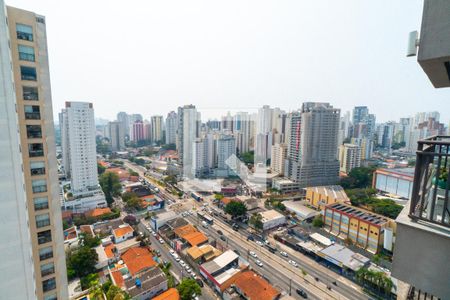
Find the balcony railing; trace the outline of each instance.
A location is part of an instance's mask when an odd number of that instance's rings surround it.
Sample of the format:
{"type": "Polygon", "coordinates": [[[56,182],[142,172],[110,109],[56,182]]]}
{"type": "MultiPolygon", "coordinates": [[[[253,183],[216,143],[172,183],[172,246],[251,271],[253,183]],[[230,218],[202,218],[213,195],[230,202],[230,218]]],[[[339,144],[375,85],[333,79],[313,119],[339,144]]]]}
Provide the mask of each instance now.
{"type": "Polygon", "coordinates": [[[409,216],[414,219],[421,220],[441,225],[446,227],[450,227],[450,205],[449,201],[450,179],[450,136],[434,136],[418,142],[417,156],[414,180],[409,216]]]}

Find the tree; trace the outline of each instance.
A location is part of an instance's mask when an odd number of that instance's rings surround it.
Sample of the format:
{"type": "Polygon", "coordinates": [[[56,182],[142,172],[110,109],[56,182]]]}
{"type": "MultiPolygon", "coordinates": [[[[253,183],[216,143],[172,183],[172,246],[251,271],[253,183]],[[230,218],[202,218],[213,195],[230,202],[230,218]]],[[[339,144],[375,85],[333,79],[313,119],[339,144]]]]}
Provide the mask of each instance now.
{"type": "Polygon", "coordinates": [[[123,221],[128,224],[131,225],[137,225],[139,223],[135,216],[131,215],[128,215],[124,217],[123,221]]]}
{"type": "Polygon", "coordinates": [[[101,240],[99,237],[95,236],[94,237],[90,235],[85,233],[81,233],[79,237],[80,244],[87,247],[92,248],[100,245],[101,241],[101,240]]]}
{"type": "Polygon", "coordinates": [[[371,185],[372,183],[373,172],[374,172],[376,168],[374,167],[359,167],[351,170],[347,177],[343,178],[341,181],[341,185],[342,185],[344,189],[365,188],[371,185]]]}
{"type": "Polygon", "coordinates": [[[181,300],[189,300],[193,299],[194,295],[198,296],[201,295],[201,289],[197,282],[193,279],[192,278],[188,278],[188,279],[181,280],[183,281],[177,286],[177,289],[180,295],[181,300]]]}
{"type": "Polygon", "coordinates": [[[321,215],[318,215],[314,218],[312,223],[314,227],[321,227],[325,224],[324,223],[323,219],[321,215]]]}
{"type": "Polygon", "coordinates": [[[130,299],[130,296],[120,288],[118,286],[112,285],[111,285],[106,293],[106,299],[109,300],[117,300],[121,299],[125,300],[126,299],[130,299]]]}
{"type": "Polygon", "coordinates": [[[104,173],[106,169],[107,168],[103,166],[99,163],[97,163],[97,168],[99,176],[100,175],[104,173]]]}
{"type": "Polygon", "coordinates": [[[230,201],[225,207],[225,212],[229,214],[234,218],[240,217],[245,215],[247,211],[247,208],[245,204],[239,201],[230,201]]]}
{"type": "Polygon", "coordinates": [[[91,273],[81,278],[80,283],[83,289],[87,289],[92,287],[98,284],[99,282],[99,277],[97,273],[91,273]]]}
{"type": "Polygon", "coordinates": [[[240,155],[240,159],[246,164],[254,164],[254,151],[249,151],[251,152],[245,152],[240,155]]]}
{"type": "Polygon", "coordinates": [[[215,199],[220,201],[221,200],[224,198],[224,195],[219,193],[216,193],[214,196],[215,199]]]}
{"type": "Polygon", "coordinates": [[[109,206],[113,203],[113,197],[120,196],[121,186],[119,178],[117,174],[112,172],[106,172],[101,175],[100,176],[99,182],[105,195],[105,196],[109,206]]]}
{"type": "Polygon", "coordinates": [[[131,177],[132,176],[139,176],[139,174],[133,170],[132,169],[128,169],[128,171],[131,177]]]}
{"type": "Polygon", "coordinates": [[[255,229],[259,230],[263,230],[262,215],[259,213],[255,213],[250,217],[249,222],[249,224],[253,226],[255,229]]]}
{"type": "Polygon", "coordinates": [[[140,209],[141,207],[141,202],[139,198],[137,197],[133,197],[131,198],[126,202],[126,206],[129,208],[140,209]]]}
{"type": "Polygon", "coordinates": [[[95,250],[90,248],[86,246],[83,246],[73,253],[70,253],[67,258],[67,268],[72,276],[83,277],[96,272],[95,266],[98,260],[98,256],[95,250]]]}

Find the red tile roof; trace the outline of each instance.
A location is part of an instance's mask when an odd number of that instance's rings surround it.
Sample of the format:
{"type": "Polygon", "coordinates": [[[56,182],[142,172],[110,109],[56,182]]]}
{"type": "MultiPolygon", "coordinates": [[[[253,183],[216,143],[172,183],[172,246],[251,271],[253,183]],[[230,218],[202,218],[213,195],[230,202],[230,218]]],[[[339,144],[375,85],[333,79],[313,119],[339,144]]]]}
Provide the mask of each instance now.
{"type": "Polygon", "coordinates": [[[109,244],[105,247],[104,248],[105,253],[108,258],[113,258],[114,256],[113,250],[115,247],[115,245],[111,243],[112,244],[109,244]]]}
{"type": "Polygon", "coordinates": [[[133,228],[129,225],[128,225],[124,227],[120,227],[118,228],[113,230],[115,236],[117,237],[121,237],[131,232],[133,232],[133,228]]]}
{"type": "Polygon", "coordinates": [[[243,271],[235,277],[234,285],[245,295],[247,299],[272,300],[279,296],[280,292],[264,279],[252,271],[243,271]]]}
{"type": "Polygon", "coordinates": [[[208,238],[201,232],[200,232],[196,231],[198,232],[193,232],[185,235],[181,237],[185,240],[192,246],[195,246],[204,243],[208,241],[208,238]]]}
{"type": "Polygon", "coordinates": [[[127,266],[129,271],[133,276],[138,273],[153,267],[158,264],[153,260],[152,256],[147,248],[143,247],[136,247],[130,249],[123,253],[121,257],[124,262],[127,266]]]}
{"type": "Polygon", "coordinates": [[[171,288],[157,296],[152,298],[154,300],[179,300],[180,298],[178,291],[174,288],[171,288]]]}
{"type": "Polygon", "coordinates": [[[121,270],[116,270],[111,272],[113,279],[114,283],[119,287],[125,287],[124,280],[122,275],[120,271],[121,270]]]}
{"type": "Polygon", "coordinates": [[[105,208],[97,208],[88,211],[84,214],[88,217],[97,217],[106,214],[111,213],[111,209],[107,207],[105,208]]]}

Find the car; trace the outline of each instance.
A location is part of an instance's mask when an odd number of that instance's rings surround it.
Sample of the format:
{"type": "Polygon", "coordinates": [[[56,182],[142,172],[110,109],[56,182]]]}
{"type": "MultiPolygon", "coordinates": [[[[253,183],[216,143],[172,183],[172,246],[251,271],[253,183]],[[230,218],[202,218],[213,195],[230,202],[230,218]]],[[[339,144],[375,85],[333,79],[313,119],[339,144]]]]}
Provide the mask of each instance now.
{"type": "Polygon", "coordinates": [[[164,244],[164,240],[161,238],[160,237],[159,242],[162,244],[164,244]]]}
{"type": "Polygon", "coordinates": [[[289,260],[288,263],[295,267],[298,267],[298,264],[294,261],[293,260],[289,260]]]}
{"type": "Polygon", "coordinates": [[[197,284],[201,287],[204,287],[203,281],[199,279],[196,279],[197,284]]]}
{"type": "Polygon", "coordinates": [[[191,274],[192,270],[190,268],[186,270],[188,274],[191,274]]]}
{"type": "Polygon", "coordinates": [[[172,249],[170,249],[169,252],[172,256],[174,255],[175,251],[172,249]]]}
{"type": "Polygon", "coordinates": [[[161,251],[157,249],[158,250],[155,250],[156,253],[159,258],[161,255],[161,251]]]}
{"type": "Polygon", "coordinates": [[[208,223],[206,221],[202,221],[202,225],[204,228],[208,228],[208,223]]]}
{"type": "Polygon", "coordinates": [[[259,267],[263,267],[263,263],[259,260],[255,260],[257,261],[255,262],[259,267]]]}
{"type": "Polygon", "coordinates": [[[256,241],[256,244],[260,246],[264,246],[264,244],[260,241],[256,241]]]}
{"type": "Polygon", "coordinates": [[[219,235],[223,235],[223,232],[221,230],[217,230],[217,232],[219,235]]]}
{"type": "Polygon", "coordinates": [[[306,292],[304,290],[300,289],[296,289],[297,294],[301,296],[301,297],[306,299],[308,297],[306,292]]]}
{"type": "Polygon", "coordinates": [[[192,273],[191,275],[192,279],[196,280],[197,278],[196,274],[192,273]]]}
{"type": "Polygon", "coordinates": [[[178,257],[179,256],[175,257],[175,260],[178,262],[180,262],[180,258],[178,257]]]}
{"type": "Polygon", "coordinates": [[[186,263],[182,260],[179,261],[179,262],[182,267],[185,267],[186,265],[186,263]]]}
{"type": "Polygon", "coordinates": [[[152,234],[155,238],[157,235],[157,233],[156,232],[152,232],[152,234]]]}
{"type": "Polygon", "coordinates": [[[254,237],[252,235],[248,235],[247,240],[250,241],[254,241],[254,237]]]}
{"type": "Polygon", "coordinates": [[[185,267],[186,270],[189,270],[190,268],[188,264],[186,264],[185,267]]]}
{"type": "Polygon", "coordinates": [[[269,240],[267,239],[265,239],[264,242],[266,245],[270,244],[269,240]]]}
{"type": "Polygon", "coordinates": [[[249,252],[250,256],[251,256],[255,258],[257,258],[258,257],[256,253],[253,251],[251,251],[249,252]]]}
{"type": "Polygon", "coordinates": [[[221,240],[226,241],[226,240],[225,236],[221,235],[220,238],[221,240]]]}
{"type": "Polygon", "coordinates": [[[280,254],[281,255],[285,257],[289,257],[288,256],[287,252],[283,251],[281,251],[280,254]]]}

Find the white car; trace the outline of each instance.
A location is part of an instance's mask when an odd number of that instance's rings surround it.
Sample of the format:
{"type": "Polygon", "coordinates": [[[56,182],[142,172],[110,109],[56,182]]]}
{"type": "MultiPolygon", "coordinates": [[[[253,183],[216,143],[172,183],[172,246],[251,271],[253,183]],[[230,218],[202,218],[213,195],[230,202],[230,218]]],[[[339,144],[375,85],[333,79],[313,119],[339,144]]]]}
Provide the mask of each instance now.
{"type": "Polygon", "coordinates": [[[287,261],[290,262],[288,263],[295,267],[298,267],[298,265],[295,261],[291,260],[287,261]]]}
{"type": "Polygon", "coordinates": [[[259,267],[263,267],[263,263],[259,260],[255,260],[257,261],[255,262],[259,267]]]}
{"type": "Polygon", "coordinates": [[[171,249],[170,248],[169,253],[173,256],[175,252],[175,251],[171,249]]]}
{"type": "Polygon", "coordinates": [[[178,257],[179,256],[175,257],[175,260],[178,262],[180,262],[180,258],[178,257]]]}
{"type": "Polygon", "coordinates": [[[184,267],[186,265],[184,261],[182,260],[179,261],[179,262],[182,267],[184,267]]]}
{"type": "Polygon", "coordinates": [[[194,280],[197,278],[196,274],[192,273],[191,276],[194,280]]]}
{"type": "Polygon", "coordinates": [[[189,274],[193,271],[189,268],[186,270],[188,274],[189,274]]]}
{"type": "Polygon", "coordinates": [[[190,268],[188,264],[186,264],[185,267],[186,270],[189,270],[190,268]]]}
{"type": "Polygon", "coordinates": [[[250,256],[251,256],[255,258],[257,258],[258,257],[256,253],[253,251],[251,251],[249,252],[250,256]]]}
{"type": "Polygon", "coordinates": [[[257,244],[260,246],[264,246],[264,244],[260,241],[256,241],[256,245],[257,244]]]}
{"type": "Polygon", "coordinates": [[[288,257],[288,255],[285,251],[281,251],[280,254],[281,255],[285,257],[288,257]]]}
{"type": "Polygon", "coordinates": [[[162,244],[164,244],[164,240],[161,238],[160,237],[159,242],[162,244]]]}
{"type": "Polygon", "coordinates": [[[156,232],[152,232],[152,234],[155,238],[157,235],[157,233],[156,232]]]}

